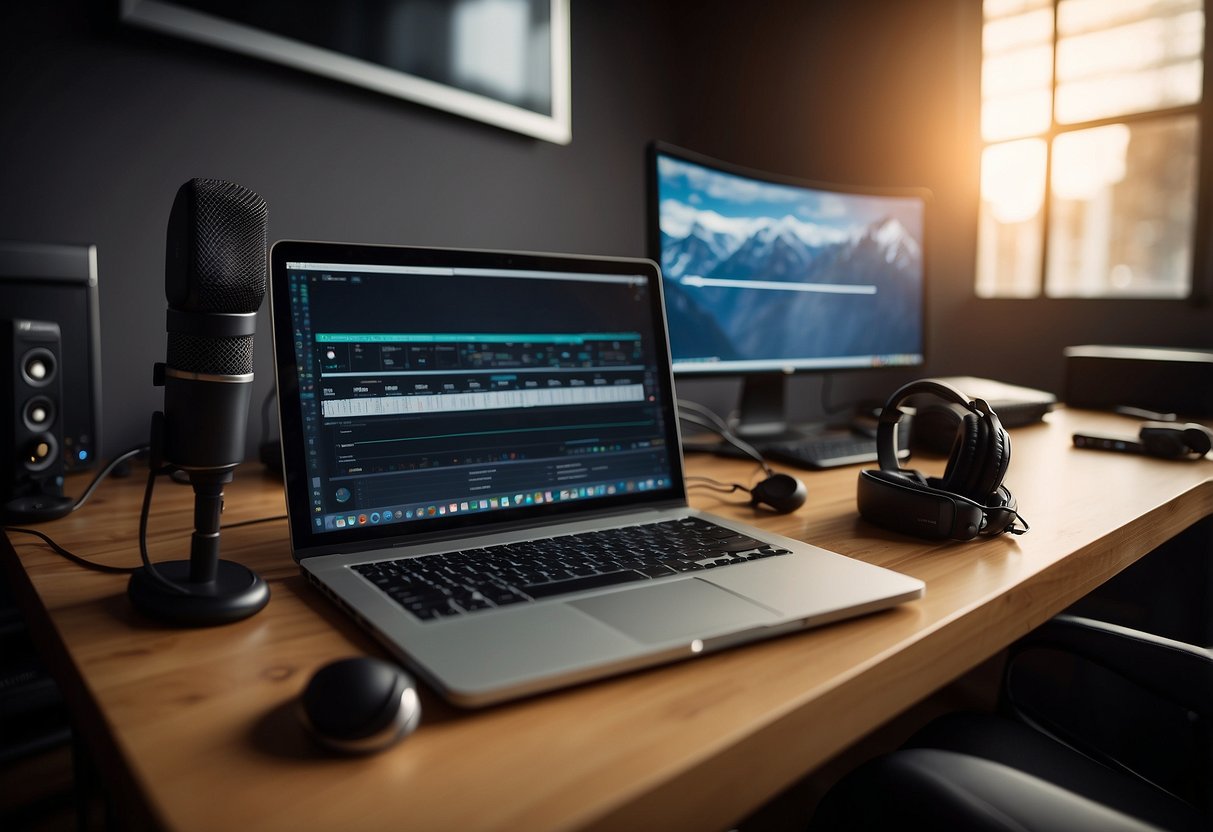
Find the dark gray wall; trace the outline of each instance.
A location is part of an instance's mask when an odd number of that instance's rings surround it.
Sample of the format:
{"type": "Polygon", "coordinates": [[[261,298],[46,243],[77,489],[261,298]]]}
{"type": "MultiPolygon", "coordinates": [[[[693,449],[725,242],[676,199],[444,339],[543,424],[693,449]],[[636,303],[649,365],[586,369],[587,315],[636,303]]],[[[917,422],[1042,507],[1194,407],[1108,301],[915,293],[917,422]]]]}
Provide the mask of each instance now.
{"type": "MultiPolygon", "coordinates": [[[[976,0],[829,2],[692,0],[573,0],[573,143],[561,147],[295,71],[118,25],[109,2],[53,1],[3,6],[0,26],[0,238],[97,243],[100,258],[105,439],[107,453],[141,441],[160,396],[150,383],[151,364],[163,357],[163,252],[166,215],[177,187],[191,176],[216,176],[253,188],[270,202],[270,239],[293,237],[637,255],[645,254],[644,146],[655,137],[751,167],[839,183],[925,185],[935,196],[928,239],[930,363],[926,370],[837,375],[834,399],[879,398],[914,375],[972,373],[1061,391],[1063,345],[1093,341],[1213,347],[1213,311],[1183,302],[991,301],[973,297],[977,195],[980,5],[976,0]]],[[[795,415],[817,416],[820,378],[806,377],[791,384],[795,415]]],[[[683,391],[721,408],[731,405],[736,384],[698,381],[683,391]]],[[[256,402],[269,386],[269,324],[263,312],[258,333],[256,402]]],[[[259,437],[256,407],[250,417],[250,442],[259,437]]]]}
{"type": "MultiPolygon", "coordinates": [[[[0,18],[0,119],[0,239],[96,243],[99,253],[105,454],[145,441],[150,413],[160,405],[160,392],[151,386],[152,363],[165,355],[163,264],[166,219],[177,187],[193,176],[229,179],[259,192],[270,205],[269,239],[298,238],[642,255],[645,247],[644,146],[651,139],[669,133],[671,116],[658,92],[661,28],[645,0],[577,4],[572,18],[574,142],[559,146],[303,73],[117,24],[108,3],[59,2],[6,4],[0,18]]],[[[268,389],[272,373],[269,318],[263,305],[256,340],[256,403],[268,389]]],[[[258,406],[249,419],[251,443],[259,437],[258,406]]]]}

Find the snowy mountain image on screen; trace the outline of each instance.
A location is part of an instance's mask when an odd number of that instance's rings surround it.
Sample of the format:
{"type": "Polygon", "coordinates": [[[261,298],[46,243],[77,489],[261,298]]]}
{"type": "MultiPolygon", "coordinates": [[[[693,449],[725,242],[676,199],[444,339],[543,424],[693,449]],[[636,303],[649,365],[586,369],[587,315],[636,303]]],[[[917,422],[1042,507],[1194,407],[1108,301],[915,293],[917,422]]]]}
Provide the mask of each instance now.
{"type": "Polygon", "coordinates": [[[847,229],[804,221],[790,215],[777,218],[727,218],[683,204],[675,211],[663,204],[663,215],[679,219],[663,224],[662,255],[671,332],[679,333],[675,355],[714,357],[731,360],[779,356],[791,359],[835,355],[841,342],[849,355],[874,355],[917,351],[922,262],[921,244],[899,219],[888,216],[847,229]]]}

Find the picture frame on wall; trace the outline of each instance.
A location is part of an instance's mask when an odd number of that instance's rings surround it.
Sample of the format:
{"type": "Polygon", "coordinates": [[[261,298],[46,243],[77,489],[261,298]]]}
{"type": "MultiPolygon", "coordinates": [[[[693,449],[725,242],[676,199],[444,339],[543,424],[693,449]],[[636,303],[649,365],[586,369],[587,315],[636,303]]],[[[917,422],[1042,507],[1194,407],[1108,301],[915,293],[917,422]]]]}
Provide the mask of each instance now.
{"type": "Polygon", "coordinates": [[[121,0],[120,13],[125,22],[311,72],[559,144],[571,142],[570,0],[318,0],[308,3],[274,0],[121,0]]]}

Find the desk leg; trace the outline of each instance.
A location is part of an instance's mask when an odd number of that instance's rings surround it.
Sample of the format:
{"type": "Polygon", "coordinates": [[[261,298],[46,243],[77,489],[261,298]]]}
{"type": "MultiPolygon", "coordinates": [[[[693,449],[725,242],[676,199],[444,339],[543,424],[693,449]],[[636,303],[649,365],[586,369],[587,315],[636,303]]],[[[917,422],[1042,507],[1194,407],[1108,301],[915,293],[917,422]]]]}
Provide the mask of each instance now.
{"type": "Polygon", "coordinates": [[[79,832],[116,832],[120,827],[112,802],[106,796],[106,791],[98,775],[98,771],[88,746],[82,739],[79,730],[72,729],[72,764],[74,784],[73,790],[76,815],[76,827],[79,832]]]}

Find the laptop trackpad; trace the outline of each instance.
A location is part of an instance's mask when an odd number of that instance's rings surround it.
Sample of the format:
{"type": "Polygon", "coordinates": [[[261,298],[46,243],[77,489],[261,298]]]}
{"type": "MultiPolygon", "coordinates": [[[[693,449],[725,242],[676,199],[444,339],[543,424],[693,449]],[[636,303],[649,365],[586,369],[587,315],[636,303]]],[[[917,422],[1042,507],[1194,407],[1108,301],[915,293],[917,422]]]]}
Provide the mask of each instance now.
{"type": "Polygon", "coordinates": [[[568,604],[643,643],[657,643],[682,637],[702,638],[724,630],[733,631],[749,625],[757,626],[772,622],[779,617],[771,610],[698,579],[690,579],[640,587],[572,601],[568,604]]]}

